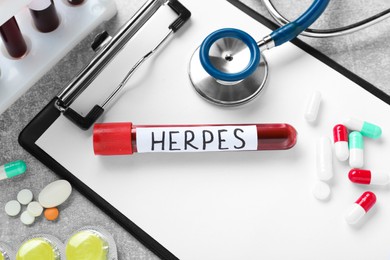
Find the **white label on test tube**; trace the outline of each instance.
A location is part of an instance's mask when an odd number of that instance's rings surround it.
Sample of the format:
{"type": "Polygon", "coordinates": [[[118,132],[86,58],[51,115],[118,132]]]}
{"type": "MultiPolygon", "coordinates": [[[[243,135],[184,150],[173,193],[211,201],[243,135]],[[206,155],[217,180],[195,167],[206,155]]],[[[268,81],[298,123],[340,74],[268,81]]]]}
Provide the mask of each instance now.
{"type": "Polygon", "coordinates": [[[332,148],[330,139],[326,137],[322,137],[317,140],[316,154],[316,159],[317,173],[319,180],[326,181],[330,180],[333,176],[332,148]]]}
{"type": "Polygon", "coordinates": [[[218,126],[196,127],[175,127],[137,128],[137,150],[139,153],[154,152],[195,152],[218,151],[229,151],[252,150],[257,150],[258,143],[257,130],[256,125],[252,125],[248,126],[218,126]]]}

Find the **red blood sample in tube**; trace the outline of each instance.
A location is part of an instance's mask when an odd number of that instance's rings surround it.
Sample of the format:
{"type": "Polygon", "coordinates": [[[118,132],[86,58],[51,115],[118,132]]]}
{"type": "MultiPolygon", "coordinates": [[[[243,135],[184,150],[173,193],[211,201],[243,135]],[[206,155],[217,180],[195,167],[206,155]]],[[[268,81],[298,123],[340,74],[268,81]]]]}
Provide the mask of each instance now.
{"type": "Polygon", "coordinates": [[[79,5],[83,3],[85,1],[83,0],[68,0],[69,3],[73,5],[79,5]]]}
{"type": "Polygon", "coordinates": [[[45,32],[44,33],[53,31],[58,27],[60,22],[59,19],[53,0],[33,0],[28,6],[35,25],[37,29],[41,32],[45,32]]]}
{"type": "Polygon", "coordinates": [[[12,17],[2,25],[0,27],[0,34],[3,40],[6,49],[10,56],[14,58],[20,58],[24,56],[27,52],[27,45],[23,37],[19,27],[15,18],[16,17],[12,17]]]}
{"type": "Polygon", "coordinates": [[[128,155],[137,152],[180,152],[227,151],[260,150],[284,150],[292,148],[296,144],[297,138],[297,134],[295,129],[291,125],[285,124],[256,124],[206,125],[134,125],[129,122],[124,123],[109,123],[95,124],[93,131],[93,141],[94,151],[96,155],[128,155]]]}

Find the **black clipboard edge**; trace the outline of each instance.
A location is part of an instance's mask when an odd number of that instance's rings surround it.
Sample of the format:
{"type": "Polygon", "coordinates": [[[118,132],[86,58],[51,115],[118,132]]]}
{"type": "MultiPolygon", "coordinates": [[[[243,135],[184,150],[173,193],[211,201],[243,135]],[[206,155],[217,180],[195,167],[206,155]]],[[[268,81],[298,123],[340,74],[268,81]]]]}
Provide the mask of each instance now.
{"type": "MultiPolygon", "coordinates": [[[[291,41],[295,45],[314,57],[327,65],[340,73],[358,85],[384,102],[390,105],[390,96],[370,83],[347,69],[319,51],[301,40],[297,38],[291,41]]],[[[254,10],[238,0],[226,0],[230,3],[250,16],[262,24],[273,30],[277,29],[279,26],[275,23],[266,18],[254,10]]]]}
{"type": "MultiPolygon", "coordinates": [[[[44,164],[55,173],[66,179],[82,194],[131,234],[146,247],[159,257],[163,259],[179,259],[170,252],[130,220],[73,175],[39,147],[35,143],[40,137],[60,115],[59,110],[54,105],[56,100],[55,98],[43,108],[21,132],[18,139],[20,145],[28,152],[44,164]]],[[[294,39],[292,43],[340,73],[386,103],[390,105],[390,97],[384,92],[378,89],[370,83],[350,71],[333,60],[299,39],[294,39]]],[[[226,0],[230,3],[264,25],[273,30],[279,27],[275,24],[238,0],[226,0]]]]}
{"type": "Polygon", "coordinates": [[[101,197],[81,181],[37,145],[36,142],[44,133],[57,119],[61,114],[59,110],[55,107],[56,98],[55,98],[47,104],[33,119],[22,131],[18,137],[18,141],[21,146],[55,173],[68,181],[82,194],[132,235],[146,247],[155,254],[162,259],[176,260],[179,259],[129,219],[121,213],[108,202],[101,197]]]}

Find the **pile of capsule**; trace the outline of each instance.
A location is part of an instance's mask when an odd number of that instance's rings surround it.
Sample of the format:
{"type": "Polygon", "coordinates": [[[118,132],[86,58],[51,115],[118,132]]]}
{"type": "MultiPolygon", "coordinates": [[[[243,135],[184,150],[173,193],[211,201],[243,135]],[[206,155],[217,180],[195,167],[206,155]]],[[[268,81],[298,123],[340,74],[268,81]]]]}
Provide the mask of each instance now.
{"type": "MultiPolygon", "coordinates": [[[[349,166],[352,168],[349,172],[348,176],[351,182],[366,185],[387,185],[390,180],[389,175],[385,174],[372,174],[370,170],[362,169],[364,165],[364,137],[375,139],[379,138],[383,132],[380,127],[371,123],[352,118],[346,121],[344,125],[340,124],[333,127],[333,133],[336,157],[341,161],[345,161],[349,159],[349,166]],[[348,129],[351,132],[348,134],[348,129]]],[[[376,195],[370,191],[366,191],[359,197],[346,214],[345,219],[348,224],[356,224],[371,208],[376,202],[376,195]]]]}
{"type": "MultiPolygon", "coordinates": [[[[390,181],[390,176],[385,174],[380,175],[379,173],[372,174],[370,170],[363,169],[364,163],[364,138],[378,139],[383,134],[380,126],[354,118],[350,118],[342,124],[337,124],[333,129],[333,138],[335,155],[339,161],[343,162],[349,160],[349,165],[352,169],[349,172],[348,176],[351,182],[364,185],[387,185],[390,181]]],[[[318,139],[316,146],[316,158],[317,176],[319,180],[315,185],[312,191],[315,198],[319,200],[327,200],[330,196],[330,188],[327,182],[331,180],[333,176],[332,144],[328,137],[324,136],[318,139]]],[[[347,223],[352,225],[358,223],[367,212],[373,207],[376,202],[376,195],[370,191],[366,191],[359,197],[347,212],[345,219],[347,223]]],[[[322,98],[321,93],[316,90],[311,95],[306,104],[306,108],[304,116],[307,122],[312,123],[316,121],[322,98]]]]}
{"type": "MultiPolygon", "coordinates": [[[[28,7],[35,27],[39,32],[46,33],[54,31],[60,24],[60,19],[56,9],[55,4],[53,0],[33,0],[29,3],[28,7]]],[[[25,39],[20,29],[17,21],[14,16],[2,24],[0,24],[0,35],[3,41],[6,50],[10,57],[17,59],[22,58],[27,55],[28,51],[28,47],[25,39]]],[[[71,5],[77,5],[82,4],[85,0],[66,0],[71,5]]]]}
{"type": "MultiPolygon", "coordinates": [[[[382,132],[380,127],[371,123],[362,121],[355,118],[350,118],[342,124],[337,124],[333,129],[334,150],[336,158],[340,161],[349,161],[350,170],[348,176],[351,182],[366,185],[385,185],[389,183],[390,179],[388,175],[372,174],[370,170],[363,169],[364,165],[364,137],[367,138],[377,139],[381,136],[382,132]]],[[[317,143],[317,174],[320,181],[314,195],[319,199],[327,198],[330,191],[329,186],[322,181],[328,181],[333,177],[332,156],[332,146],[329,138],[321,137],[317,143]]],[[[372,208],[376,202],[376,195],[371,191],[365,191],[356,201],[347,212],[345,219],[347,223],[352,225],[358,223],[361,218],[372,208]]]]}

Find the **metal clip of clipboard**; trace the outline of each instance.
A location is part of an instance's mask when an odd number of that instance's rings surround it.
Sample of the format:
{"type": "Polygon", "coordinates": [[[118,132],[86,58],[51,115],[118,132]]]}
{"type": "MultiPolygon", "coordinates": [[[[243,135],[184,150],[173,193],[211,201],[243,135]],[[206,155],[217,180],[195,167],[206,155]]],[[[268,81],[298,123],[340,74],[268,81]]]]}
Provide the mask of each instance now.
{"type": "Polygon", "coordinates": [[[97,52],[95,56],[63,90],[56,96],[57,100],[55,104],[62,114],[79,127],[84,130],[89,129],[93,124],[103,113],[104,109],[113,98],[117,95],[140,65],[155,53],[164,42],[174,33],[180,29],[185,22],[189,19],[191,15],[190,11],[183,6],[178,0],[148,0],[127,23],[122,26],[116,34],[112,37],[105,32],[97,35],[91,47],[97,52]],[[163,39],[149,52],[140,59],[135,64],[120,83],[104,102],[100,105],[96,105],[88,112],[86,116],[81,115],[70,107],[73,102],[99,74],[104,68],[121,50],[124,46],[134,35],[153,15],[162,5],[167,5],[178,14],[178,18],[168,26],[169,31],[163,39]]]}

